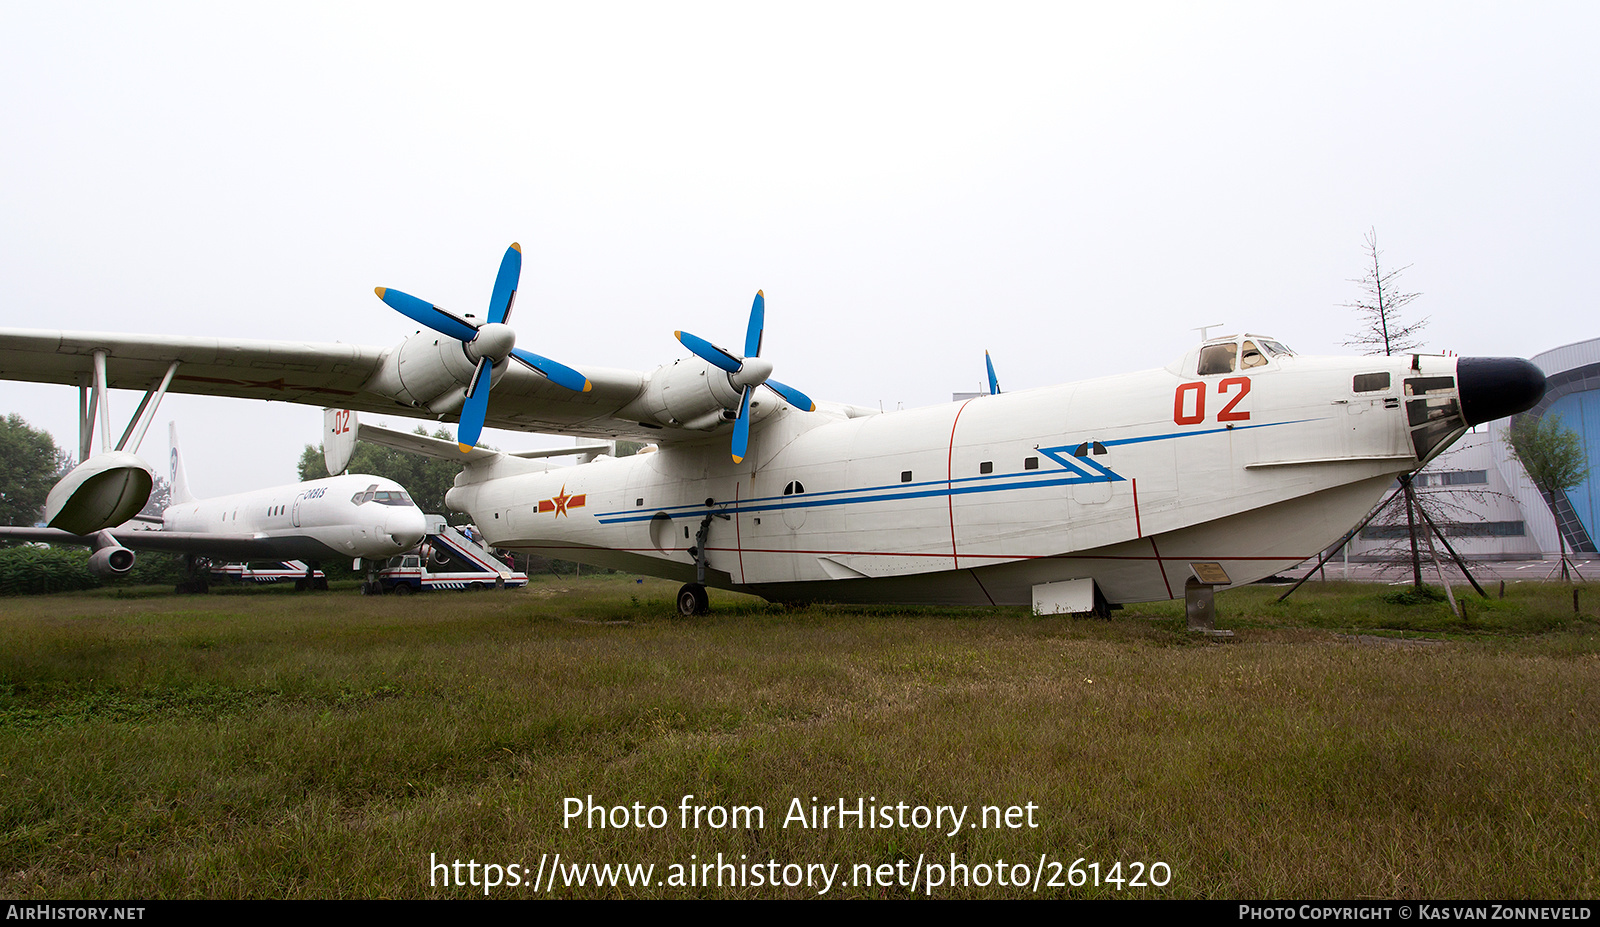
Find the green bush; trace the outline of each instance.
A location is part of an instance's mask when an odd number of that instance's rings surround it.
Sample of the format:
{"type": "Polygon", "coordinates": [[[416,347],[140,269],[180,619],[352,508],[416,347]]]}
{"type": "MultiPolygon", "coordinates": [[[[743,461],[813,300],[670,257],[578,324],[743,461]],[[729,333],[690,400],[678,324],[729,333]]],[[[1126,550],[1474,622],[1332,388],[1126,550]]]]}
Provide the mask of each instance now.
{"type": "Polygon", "coordinates": [[[89,552],[85,550],[31,546],[21,546],[12,548],[0,549],[0,595],[12,596],[82,590],[98,587],[99,581],[88,568],[89,552]]]}
{"type": "Polygon", "coordinates": [[[1441,589],[1431,586],[1423,586],[1419,588],[1410,587],[1386,593],[1380,597],[1387,603],[1406,606],[1430,604],[1447,601],[1447,597],[1441,589]]]}

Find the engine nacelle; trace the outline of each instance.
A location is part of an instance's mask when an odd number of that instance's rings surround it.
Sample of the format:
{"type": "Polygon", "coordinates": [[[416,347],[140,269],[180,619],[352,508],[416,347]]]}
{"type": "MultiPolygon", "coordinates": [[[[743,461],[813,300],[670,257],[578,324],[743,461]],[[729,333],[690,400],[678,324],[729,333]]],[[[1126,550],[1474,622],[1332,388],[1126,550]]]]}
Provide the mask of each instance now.
{"type": "MultiPolygon", "coordinates": [[[[648,376],[643,394],[616,415],[670,427],[709,431],[733,423],[741,402],[742,390],[734,386],[726,372],[699,359],[683,359],[656,369],[648,376]]],[[[758,421],[781,403],[768,391],[757,390],[752,396],[751,411],[752,421],[758,421]]]]}
{"type": "Polygon", "coordinates": [[[89,559],[89,569],[98,576],[111,577],[127,573],[135,564],[136,556],[134,552],[118,544],[96,550],[89,559]]]}
{"type": "Polygon", "coordinates": [[[48,493],[45,510],[45,519],[48,526],[74,534],[85,535],[123,523],[136,514],[147,504],[154,481],[153,469],[136,455],[125,451],[109,451],[94,456],[80,464],[63,477],[48,493]]]}
{"type": "MultiPolygon", "coordinates": [[[[469,357],[463,343],[452,338],[426,331],[408,337],[397,349],[389,354],[383,365],[365,387],[436,416],[458,411],[464,400],[465,390],[476,370],[476,361],[469,357]]],[[[508,366],[504,361],[491,370],[491,384],[497,382],[508,366]]]]}

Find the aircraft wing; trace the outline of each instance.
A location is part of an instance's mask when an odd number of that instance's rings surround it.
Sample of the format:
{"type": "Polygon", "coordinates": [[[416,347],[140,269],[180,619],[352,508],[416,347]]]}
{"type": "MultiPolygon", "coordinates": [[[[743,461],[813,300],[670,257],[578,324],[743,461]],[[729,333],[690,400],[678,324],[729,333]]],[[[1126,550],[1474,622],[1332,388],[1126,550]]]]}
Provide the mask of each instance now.
{"type": "MultiPolygon", "coordinates": [[[[168,391],[206,395],[286,402],[455,421],[462,405],[460,395],[422,405],[393,384],[402,383],[397,354],[417,339],[436,339],[426,331],[400,346],[378,347],[346,344],[35,330],[0,328],[0,379],[78,385],[94,383],[94,352],[105,352],[108,387],[144,391],[157,386],[173,361],[179,364],[168,391]]],[[[517,364],[510,364],[496,384],[485,424],[499,428],[598,437],[661,440],[671,428],[644,426],[630,416],[617,415],[644,392],[645,376],[635,371],[581,367],[592,387],[584,393],[566,389],[517,364]]]]}
{"type": "MultiPolygon", "coordinates": [[[[117,543],[131,550],[194,554],[214,559],[239,560],[262,559],[280,559],[280,552],[288,547],[278,539],[256,537],[252,535],[225,535],[189,532],[172,532],[161,530],[111,529],[109,533],[117,543]]],[[[95,536],[75,535],[60,529],[0,526],[0,538],[15,540],[89,547],[94,548],[97,542],[95,536]]]]}

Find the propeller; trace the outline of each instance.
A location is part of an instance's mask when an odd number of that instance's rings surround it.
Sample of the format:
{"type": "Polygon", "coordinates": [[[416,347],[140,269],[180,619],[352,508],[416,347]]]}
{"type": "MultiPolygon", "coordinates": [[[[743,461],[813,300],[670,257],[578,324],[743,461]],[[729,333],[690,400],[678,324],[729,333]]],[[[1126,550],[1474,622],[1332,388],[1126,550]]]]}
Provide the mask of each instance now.
{"type": "Polygon", "coordinates": [[[730,383],[742,390],[739,412],[735,424],[731,451],[734,462],[742,462],[747,452],[749,435],[749,410],[752,392],[756,386],[765,385],[791,404],[806,411],[815,411],[815,403],[802,392],[771,379],[772,364],[759,358],[764,328],[764,292],[758,291],[752,305],[742,357],[687,332],[674,332],[677,339],[696,355],[728,373],[730,383]]]}
{"type": "Polygon", "coordinates": [[[990,393],[990,395],[997,395],[1001,392],[992,361],[988,352],[986,350],[985,355],[990,393]]]}
{"type": "Polygon", "coordinates": [[[576,392],[588,392],[592,386],[583,374],[558,362],[515,347],[515,333],[507,323],[515,300],[522,262],[520,244],[512,243],[506,251],[499,268],[490,302],[488,322],[477,325],[423,300],[392,288],[375,287],[376,295],[387,305],[426,327],[463,343],[468,356],[476,361],[476,368],[466,390],[466,399],[459,415],[458,446],[463,453],[471,451],[481,434],[487,411],[492,369],[510,356],[551,381],[576,392]]]}

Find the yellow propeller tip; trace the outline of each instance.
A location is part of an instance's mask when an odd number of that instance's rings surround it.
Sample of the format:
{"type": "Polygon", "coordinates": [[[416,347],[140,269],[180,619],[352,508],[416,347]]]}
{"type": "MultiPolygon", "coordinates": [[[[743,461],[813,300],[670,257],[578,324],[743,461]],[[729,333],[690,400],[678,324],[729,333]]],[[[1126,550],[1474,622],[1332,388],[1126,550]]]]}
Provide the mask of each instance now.
{"type": "Polygon", "coordinates": [[[514,242],[509,246],[520,254],[522,250],[519,243],[514,242]]]}
{"type": "Polygon", "coordinates": [[[377,296],[382,300],[385,296],[386,292],[386,287],[375,287],[375,292],[377,296]]]}
{"type": "Polygon", "coordinates": [[[471,445],[463,444],[458,442],[458,449],[463,453],[469,453],[473,449],[471,445]]]}
{"type": "Polygon", "coordinates": [[[582,392],[589,392],[592,388],[592,383],[586,379],[583,388],[582,392]]]}
{"type": "Polygon", "coordinates": [[[762,296],[764,299],[764,290],[762,290],[758,289],[758,296],[762,296]]]}
{"type": "Polygon", "coordinates": [[[732,459],[734,463],[742,463],[743,457],[736,455],[732,455],[732,459]]]}

